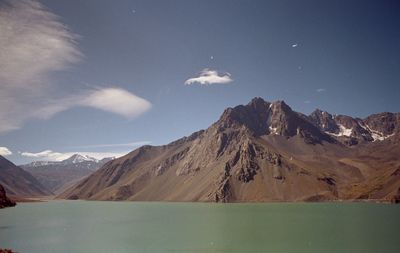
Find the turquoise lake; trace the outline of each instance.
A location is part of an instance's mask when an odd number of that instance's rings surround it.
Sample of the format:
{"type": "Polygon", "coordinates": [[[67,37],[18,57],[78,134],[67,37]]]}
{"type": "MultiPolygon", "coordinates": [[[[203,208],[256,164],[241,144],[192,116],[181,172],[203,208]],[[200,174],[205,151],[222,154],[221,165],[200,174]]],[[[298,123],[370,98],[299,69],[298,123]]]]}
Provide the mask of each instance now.
{"type": "Polygon", "coordinates": [[[400,253],[400,205],[361,203],[300,203],[242,204],[187,203],[106,202],[88,201],[51,201],[42,203],[20,203],[17,207],[0,210],[0,248],[10,248],[21,253],[56,253],[91,252],[142,253],[186,252],[190,253],[239,252],[247,253],[266,252],[276,253],[301,252],[307,253],[316,252],[320,253],[339,252],[364,253],[371,252],[400,253]]]}

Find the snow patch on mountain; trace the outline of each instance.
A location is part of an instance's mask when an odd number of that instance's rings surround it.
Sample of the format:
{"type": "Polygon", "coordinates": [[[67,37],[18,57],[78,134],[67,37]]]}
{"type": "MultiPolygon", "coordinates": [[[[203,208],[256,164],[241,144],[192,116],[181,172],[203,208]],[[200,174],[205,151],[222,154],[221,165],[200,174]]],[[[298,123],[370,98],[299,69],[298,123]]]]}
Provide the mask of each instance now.
{"type": "Polygon", "coordinates": [[[371,136],[372,136],[374,142],[377,141],[382,141],[395,135],[393,134],[395,133],[388,135],[386,135],[381,132],[371,129],[368,125],[367,127],[370,132],[371,132],[371,136]]]}
{"type": "Polygon", "coordinates": [[[270,133],[273,134],[278,135],[278,130],[277,132],[278,128],[276,127],[269,126],[270,133]]]}
{"type": "Polygon", "coordinates": [[[86,162],[92,162],[97,163],[100,161],[95,158],[91,157],[87,155],[74,154],[74,155],[67,159],[61,162],[74,163],[72,164],[86,162]]]}
{"type": "Polygon", "coordinates": [[[350,137],[351,137],[353,129],[354,128],[347,128],[341,124],[338,124],[339,128],[339,132],[338,134],[329,132],[325,132],[328,134],[339,137],[343,136],[350,137]]]}

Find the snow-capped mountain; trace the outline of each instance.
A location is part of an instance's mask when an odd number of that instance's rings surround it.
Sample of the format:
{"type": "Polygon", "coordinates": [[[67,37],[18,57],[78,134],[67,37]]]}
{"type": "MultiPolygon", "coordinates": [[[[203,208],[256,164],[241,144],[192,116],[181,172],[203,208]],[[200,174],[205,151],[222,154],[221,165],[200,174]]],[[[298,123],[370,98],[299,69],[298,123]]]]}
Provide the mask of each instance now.
{"type": "Polygon", "coordinates": [[[64,164],[74,164],[78,163],[87,162],[99,163],[101,161],[97,159],[89,156],[87,155],[75,154],[70,157],[62,161],[60,161],[64,164]]]}
{"type": "Polygon", "coordinates": [[[109,161],[113,160],[115,158],[106,158],[99,160],[87,155],[75,154],[70,157],[64,160],[60,161],[37,161],[24,165],[19,166],[29,172],[35,177],[46,187],[52,191],[55,192],[60,189],[81,178],[90,174],[98,169],[102,166],[109,161]]]}

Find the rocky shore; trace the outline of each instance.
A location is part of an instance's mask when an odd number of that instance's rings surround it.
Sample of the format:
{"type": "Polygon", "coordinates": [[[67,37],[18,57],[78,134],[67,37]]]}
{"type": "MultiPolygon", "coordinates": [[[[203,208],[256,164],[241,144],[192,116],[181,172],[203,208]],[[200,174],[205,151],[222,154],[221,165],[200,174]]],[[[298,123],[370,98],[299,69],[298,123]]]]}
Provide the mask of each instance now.
{"type": "MultiPolygon", "coordinates": [[[[12,207],[16,205],[16,203],[8,198],[6,195],[6,192],[3,186],[0,183],[0,208],[12,207]]],[[[10,252],[8,251],[4,251],[0,249],[0,253],[5,252],[10,252]]]]}

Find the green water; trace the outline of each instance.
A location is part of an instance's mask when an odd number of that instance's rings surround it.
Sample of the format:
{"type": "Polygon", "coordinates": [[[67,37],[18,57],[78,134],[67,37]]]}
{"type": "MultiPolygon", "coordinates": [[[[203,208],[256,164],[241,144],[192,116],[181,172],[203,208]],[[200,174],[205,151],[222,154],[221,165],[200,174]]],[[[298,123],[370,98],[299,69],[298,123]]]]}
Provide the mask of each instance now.
{"type": "Polygon", "coordinates": [[[129,253],[197,252],[242,252],[247,253],[266,252],[279,253],[297,252],[318,253],[341,252],[367,252],[400,253],[400,205],[368,204],[362,203],[352,204],[226,204],[182,203],[148,203],[112,202],[55,201],[44,203],[21,203],[15,208],[0,209],[0,248],[11,248],[21,253],[41,253],[106,252],[129,253]]]}

